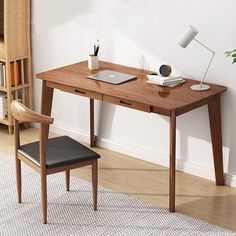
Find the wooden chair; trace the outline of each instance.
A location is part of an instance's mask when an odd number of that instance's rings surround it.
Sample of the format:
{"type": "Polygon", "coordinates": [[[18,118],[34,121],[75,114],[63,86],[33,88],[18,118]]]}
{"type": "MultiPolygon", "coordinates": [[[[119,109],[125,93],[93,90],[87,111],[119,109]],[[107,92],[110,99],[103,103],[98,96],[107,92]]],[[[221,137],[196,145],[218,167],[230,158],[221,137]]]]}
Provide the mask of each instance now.
{"type": "Polygon", "coordinates": [[[66,190],[69,191],[70,173],[70,169],[92,165],[92,176],[93,198],[93,207],[95,211],[97,208],[97,186],[98,182],[97,177],[97,160],[100,156],[93,151],[74,140],[66,136],[48,139],[48,125],[53,124],[53,118],[36,113],[26,107],[21,103],[16,100],[11,102],[11,111],[14,118],[15,142],[16,173],[16,176],[18,199],[19,204],[22,200],[21,193],[21,161],[28,165],[40,174],[41,178],[41,193],[42,201],[43,223],[47,224],[47,175],[65,171],[66,183],[66,190]],[[32,122],[40,124],[40,133],[39,142],[30,143],[25,145],[20,146],[19,122],[32,122]]]}

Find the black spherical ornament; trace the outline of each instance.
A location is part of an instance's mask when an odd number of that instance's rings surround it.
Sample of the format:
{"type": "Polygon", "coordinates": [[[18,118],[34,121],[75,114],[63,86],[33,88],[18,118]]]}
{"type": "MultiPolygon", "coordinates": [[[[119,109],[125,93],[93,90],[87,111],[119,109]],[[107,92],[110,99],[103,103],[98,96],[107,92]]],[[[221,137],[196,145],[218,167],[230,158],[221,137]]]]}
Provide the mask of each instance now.
{"type": "Polygon", "coordinates": [[[162,65],[159,70],[159,72],[162,76],[166,77],[170,75],[172,71],[171,66],[167,65],[162,65]]]}

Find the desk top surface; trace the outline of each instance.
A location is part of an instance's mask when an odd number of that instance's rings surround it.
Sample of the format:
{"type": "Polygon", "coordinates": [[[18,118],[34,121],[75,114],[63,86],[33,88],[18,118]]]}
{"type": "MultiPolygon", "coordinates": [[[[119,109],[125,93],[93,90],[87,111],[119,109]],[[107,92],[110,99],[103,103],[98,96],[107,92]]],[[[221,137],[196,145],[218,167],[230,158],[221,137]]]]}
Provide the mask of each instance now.
{"type": "Polygon", "coordinates": [[[125,66],[101,61],[99,63],[99,70],[92,71],[88,69],[87,60],[82,62],[78,63],[55,69],[37,74],[37,78],[63,85],[69,86],[99,93],[105,95],[113,96],[119,98],[125,99],[149,105],[160,109],[171,110],[175,110],[196,104],[197,102],[206,100],[227,90],[227,88],[223,86],[214,84],[210,84],[210,90],[204,91],[193,91],[189,88],[194,84],[199,84],[199,81],[186,79],[186,83],[177,86],[173,88],[163,87],[146,83],[147,79],[146,76],[149,72],[139,69],[125,66]],[[116,85],[106,83],[86,78],[90,74],[100,71],[108,69],[137,76],[137,79],[122,84],[116,85]]]}

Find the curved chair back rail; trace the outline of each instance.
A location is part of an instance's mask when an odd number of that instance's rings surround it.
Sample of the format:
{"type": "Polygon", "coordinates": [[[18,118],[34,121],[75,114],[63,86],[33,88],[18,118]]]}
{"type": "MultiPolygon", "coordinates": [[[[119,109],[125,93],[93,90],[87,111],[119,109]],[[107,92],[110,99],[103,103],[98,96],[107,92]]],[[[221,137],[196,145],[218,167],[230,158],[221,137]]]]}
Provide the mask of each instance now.
{"type": "Polygon", "coordinates": [[[52,124],[54,119],[53,118],[48,116],[42,115],[31,110],[25,106],[19,101],[21,100],[13,100],[11,104],[11,112],[14,118],[19,121],[22,122],[29,122],[47,124],[52,124]]]}

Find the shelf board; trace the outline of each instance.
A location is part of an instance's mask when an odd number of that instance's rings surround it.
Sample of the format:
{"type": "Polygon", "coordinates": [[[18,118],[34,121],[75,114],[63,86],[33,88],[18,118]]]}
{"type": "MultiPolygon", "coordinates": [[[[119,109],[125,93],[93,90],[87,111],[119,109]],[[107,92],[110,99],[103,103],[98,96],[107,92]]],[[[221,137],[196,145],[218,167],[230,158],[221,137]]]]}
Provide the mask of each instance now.
{"type": "Polygon", "coordinates": [[[0,123],[3,124],[8,125],[9,123],[7,119],[0,119],[0,123]]]}
{"type": "MultiPolygon", "coordinates": [[[[29,85],[27,82],[26,84],[22,85],[24,84],[17,85],[19,86],[11,87],[11,91],[14,91],[22,89],[29,87],[29,85]]],[[[0,86],[0,91],[5,92],[7,92],[7,87],[0,86]]]]}
{"type": "Polygon", "coordinates": [[[21,84],[20,85],[13,87],[11,87],[11,90],[14,91],[18,90],[29,87],[29,84],[27,83],[23,84],[25,85],[21,84]]]}
{"type": "Polygon", "coordinates": [[[5,92],[7,92],[7,88],[2,86],[0,86],[0,91],[5,92]]]}
{"type": "MultiPolygon", "coordinates": [[[[9,125],[9,121],[6,119],[0,119],[0,124],[9,125]]],[[[20,121],[19,124],[23,124],[27,122],[24,122],[20,121]]]]}

